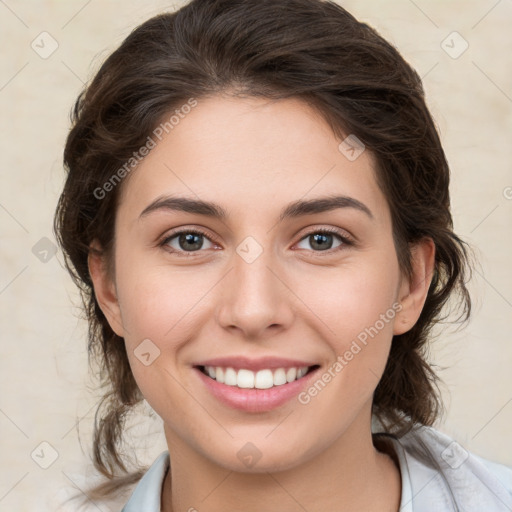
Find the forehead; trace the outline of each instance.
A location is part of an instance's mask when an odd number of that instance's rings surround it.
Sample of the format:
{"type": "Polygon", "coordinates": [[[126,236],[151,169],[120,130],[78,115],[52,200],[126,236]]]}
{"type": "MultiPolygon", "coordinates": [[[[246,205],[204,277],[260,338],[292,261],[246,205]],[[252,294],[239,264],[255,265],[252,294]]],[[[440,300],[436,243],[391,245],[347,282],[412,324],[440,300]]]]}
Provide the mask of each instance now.
{"type": "Polygon", "coordinates": [[[303,101],[295,98],[276,101],[259,98],[240,98],[215,96],[197,101],[197,105],[164,132],[157,144],[133,172],[123,187],[120,210],[127,206],[131,212],[140,214],[146,206],[160,196],[170,194],[226,203],[239,213],[256,208],[276,206],[280,210],[283,205],[301,198],[330,195],[337,193],[352,197],[366,204],[370,203],[378,215],[388,208],[375,179],[375,160],[370,151],[365,151],[353,162],[340,147],[341,142],[318,112],[303,101]]]}

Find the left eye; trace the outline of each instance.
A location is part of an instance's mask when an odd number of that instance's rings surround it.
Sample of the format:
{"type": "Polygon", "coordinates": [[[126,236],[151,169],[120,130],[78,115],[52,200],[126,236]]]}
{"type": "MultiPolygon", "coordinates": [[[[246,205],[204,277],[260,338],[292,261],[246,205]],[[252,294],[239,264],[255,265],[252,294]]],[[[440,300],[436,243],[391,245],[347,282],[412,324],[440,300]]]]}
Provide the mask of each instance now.
{"type": "Polygon", "coordinates": [[[181,231],[165,239],[162,244],[170,247],[175,252],[194,252],[204,248],[208,249],[209,247],[204,247],[204,242],[205,240],[213,246],[213,244],[204,233],[196,231],[181,231]]]}
{"type": "MultiPolygon", "coordinates": [[[[310,233],[303,238],[299,243],[308,242],[315,252],[324,251],[335,248],[345,244],[348,245],[348,242],[345,238],[338,234],[329,232],[321,231],[310,233]],[[337,246],[333,247],[333,242],[336,237],[340,241],[337,246]]],[[[308,249],[310,248],[304,247],[299,247],[302,248],[308,249]]]]}

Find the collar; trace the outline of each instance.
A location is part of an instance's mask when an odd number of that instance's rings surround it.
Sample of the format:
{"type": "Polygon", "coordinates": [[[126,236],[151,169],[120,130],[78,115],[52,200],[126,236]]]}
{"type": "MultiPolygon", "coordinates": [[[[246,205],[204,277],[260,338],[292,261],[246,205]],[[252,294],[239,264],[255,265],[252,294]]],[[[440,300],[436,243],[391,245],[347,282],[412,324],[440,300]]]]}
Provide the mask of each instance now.
{"type": "Polygon", "coordinates": [[[169,451],[161,453],[138,483],[133,492],[129,500],[121,512],[154,512],[161,512],[161,503],[162,487],[165,476],[170,464],[170,460],[169,451]]]}
{"type": "MultiPolygon", "coordinates": [[[[491,510],[495,512],[512,512],[512,468],[487,461],[467,451],[449,437],[430,427],[420,427],[399,438],[386,434],[381,435],[391,443],[398,459],[402,485],[400,507],[400,512],[457,512],[461,510],[491,510]]],[[[169,451],[160,454],[136,486],[129,500],[121,512],[161,512],[162,484],[170,464],[169,451]]]]}

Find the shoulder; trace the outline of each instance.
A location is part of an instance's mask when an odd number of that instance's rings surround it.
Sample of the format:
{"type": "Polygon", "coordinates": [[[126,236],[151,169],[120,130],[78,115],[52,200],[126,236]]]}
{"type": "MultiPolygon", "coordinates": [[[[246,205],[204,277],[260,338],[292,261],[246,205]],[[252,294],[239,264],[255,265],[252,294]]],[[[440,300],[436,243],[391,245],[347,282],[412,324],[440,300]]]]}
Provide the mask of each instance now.
{"type": "Polygon", "coordinates": [[[402,480],[407,486],[408,495],[402,494],[402,505],[401,510],[414,512],[464,510],[512,511],[512,468],[488,460],[470,452],[455,440],[431,427],[420,427],[399,438],[390,437],[394,445],[400,464],[402,480]]]}

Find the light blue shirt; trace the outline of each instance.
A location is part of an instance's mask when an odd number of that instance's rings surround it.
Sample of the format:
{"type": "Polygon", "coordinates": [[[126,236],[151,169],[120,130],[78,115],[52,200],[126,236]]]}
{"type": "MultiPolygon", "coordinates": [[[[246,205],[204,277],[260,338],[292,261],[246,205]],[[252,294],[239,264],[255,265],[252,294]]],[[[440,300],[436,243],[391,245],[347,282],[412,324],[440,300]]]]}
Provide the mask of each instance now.
{"type": "MultiPolygon", "coordinates": [[[[489,461],[467,451],[451,438],[430,427],[420,427],[398,439],[390,435],[380,434],[381,438],[389,440],[398,458],[401,475],[402,485],[400,512],[512,512],[512,468],[489,461]]],[[[169,453],[165,451],[159,456],[144,475],[135,488],[128,502],[121,512],[161,512],[160,506],[163,480],[170,463],[169,453]]]]}

